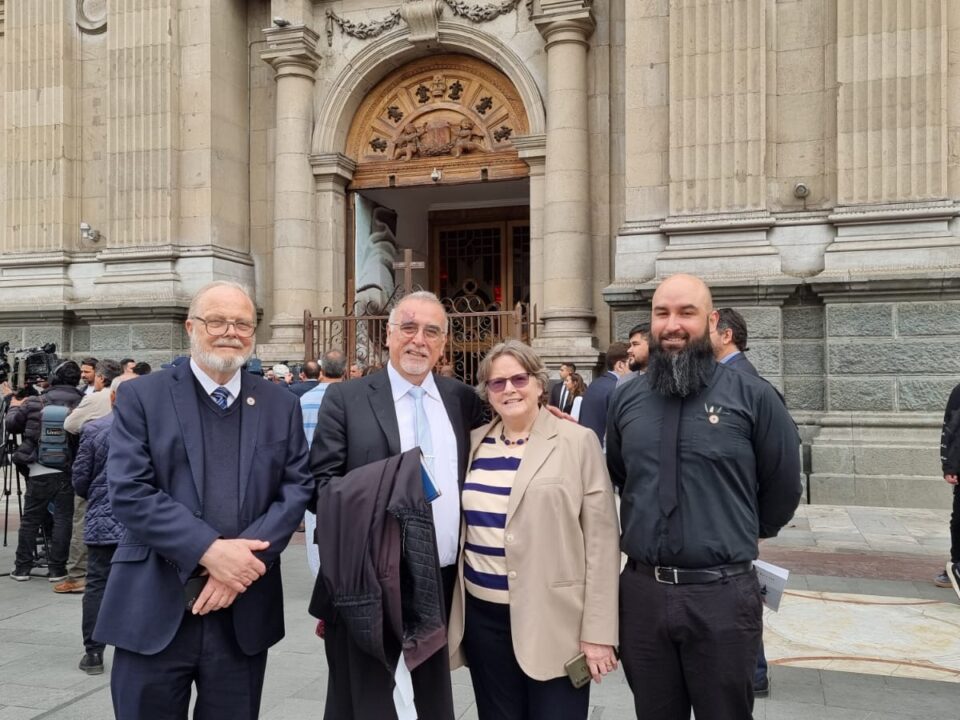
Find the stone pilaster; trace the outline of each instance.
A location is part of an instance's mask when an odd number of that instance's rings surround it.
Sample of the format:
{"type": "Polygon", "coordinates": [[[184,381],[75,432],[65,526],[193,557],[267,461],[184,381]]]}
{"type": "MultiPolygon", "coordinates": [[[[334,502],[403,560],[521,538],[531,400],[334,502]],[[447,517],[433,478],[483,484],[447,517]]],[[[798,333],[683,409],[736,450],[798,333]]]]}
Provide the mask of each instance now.
{"type": "Polygon", "coordinates": [[[109,75],[107,105],[108,139],[108,208],[110,226],[106,234],[106,247],[111,251],[169,244],[177,236],[179,214],[178,171],[179,104],[180,65],[178,0],[131,0],[109,5],[107,41],[109,75]]]}
{"type": "Polygon", "coordinates": [[[318,248],[318,262],[316,270],[318,297],[316,312],[329,308],[335,312],[341,312],[346,301],[346,281],[345,277],[346,259],[344,242],[347,234],[348,222],[353,222],[353,218],[347,218],[346,186],[351,182],[357,164],[348,157],[339,153],[312,155],[310,159],[315,183],[318,248]]]}
{"type": "Polygon", "coordinates": [[[273,317],[269,319],[272,333],[269,345],[289,347],[292,354],[299,346],[299,353],[289,357],[302,357],[302,318],[304,309],[318,310],[317,281],[318,256],[313,173],[309,159],[313,124],[313,92],[316,72],[320,64],[320,56],[316,49],[319,36],[307,26],[266,29],[267,47],[260,56],[276,70],[276,96],[277,102],[274,177],[273,298],[273,317]]]}
{"type": "Polygon", "coordinates": [[[516,137],[512,140],[518,151],[519,157],[525,161],[529,167],[530,201],[530,303],[538,314],[543,310],[544,256],[544,224],[546,135],[516,137]]]}
{"type": "Polygon", "coordinates": [[[949,228],[957,210],[948,196],[947,0],[918,0],[905,5],[894,0],[837,0],[837,147],[838,209],[830,216],[838,235],[825,252],[824,266],[826,275],[851,273],[865,277],[892,272],[960,267],[960,243],[949,228]]]}
{"type": "Polygon", "coordinates": [[[670,202],[672,215],[684,215],[765,210],[766,178],[764,167],[764,148],[766,141],[766,10],[768,3],[763,0],[677,0],[670,5],[670,202]]]}
{"type": "Polygon", "coordinates": [[[780,274],[780,257],[767,236],[773,220],[767,209],[766,141],[767,121],[767,2],[763,0],[676,0],[670,7],[669,72],[670,144],[670,216],[659,228],[670,238],[667,248],[657,257],[656,272],[658,277],[686,271],[708,276],[771,277],[780,274]]]}
{"type": "Polygon", "coordinates": [[[947,66],[946,38],[947,0],[917,0],[905,4],[896,0],[837,0],[838,147],[838,198],[840,205],[942,199],[946,193],[946,149],[945,113],[947,66]]]}
{"type": "Polygon", "coordinates": [[[81,142],[78,115],[79,70],[74,59],[79,55],[78,34],[69,4],[56,0],[39,0],[27,3],[6,3],[4,39],[0,44],[3,100],[2,149],[0,174],[0,249],[6,258],[0,280],[0,287],[17,288],[9,297],[0,294],[3,305],[62,303],[70,298],[71,289],[62,267],[68,253],[79,243],[80,163],[81,142]]]}
{"type": "Polygon", "coordinates": [[[591,283],[583,281],[592,276],[589,133],[588,121],[587,64],[588,40],[595,26],[591,11],[581,3],[566,3],[560,12],[545,12],[534,19],[545,41],[547,60],[547,131],[544,181],[543,260],[543,327],[537,345],[549,362],[559,362],[577,352],[596,358],[592,327],[595,317],[591,283]]]}

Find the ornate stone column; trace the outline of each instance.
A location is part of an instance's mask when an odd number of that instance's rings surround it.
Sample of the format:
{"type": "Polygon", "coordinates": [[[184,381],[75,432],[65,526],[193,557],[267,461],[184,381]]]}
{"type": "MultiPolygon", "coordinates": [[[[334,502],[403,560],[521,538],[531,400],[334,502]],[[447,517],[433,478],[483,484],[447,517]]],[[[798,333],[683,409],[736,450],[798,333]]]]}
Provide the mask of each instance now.
{"type": "Polygon", "coordinates": [[[539,315],[544,309],[543,297],[544,229],[544,214],[545,192],[544,184],[546,135],[533,135],[514,138],[513,142],[518,151],[519,157],[526,162],[529,168],[530,198],[530,303],[539,315]]]}
{"type": "Polygon", "coordinates": [[[547,131],[544,179],[543,251],[543,324],[538,345],[549,362],[560,362],[560,356],[572,359],[579,353],[585,355],[582,359],[587,365],[596,359],[592,326],[595,317],[591,283],[582,279],[592,277],[589,133],[587,83],[587,66],[588,40],[595,27],[592,11],[578,3],[572,8],[565,2],[563,11],[545,12],[534,19],[546,42],[547,62],[547,131]]]}
{"type": "Polygon", "coordinates": [[[313,312],[322,312],[324,308],[329,308],[335,312],[341,311],[346,300],[345,271],[346,264],[345,243],[347,223],[354,220],[347,217],[346,188],[353,178],[357,165],[352,159],[340,153],[311,155],[310,160],[315,182],[315,205],[317,213],[318,259],[316,270],[318,293],[318,302],[313,312]]]}
{"type": "Polygon", "coordinates": [[[276,125],[274,187],[273,296],[274,315],[269,320],[271,335],[268,347],[261,350],[272,358],[290,359],[303,356],[302,319],[304,309],[316,309],[318,252],[316,238],[313,174],[309,158],[313,125],[313,97],[315,74],[321,61],[316,48],[319,36],[309,28],[301,25],[266,29],[267,48],[260,56],[276,70],[276,125]]]}

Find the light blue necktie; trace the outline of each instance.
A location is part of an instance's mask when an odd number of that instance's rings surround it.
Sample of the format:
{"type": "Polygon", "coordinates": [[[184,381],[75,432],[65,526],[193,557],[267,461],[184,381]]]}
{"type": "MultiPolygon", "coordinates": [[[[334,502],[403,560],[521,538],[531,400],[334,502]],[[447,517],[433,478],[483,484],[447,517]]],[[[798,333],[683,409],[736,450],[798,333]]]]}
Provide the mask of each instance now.
{"type": "Polygon", "coordinates": [[[434,459],[430,427],[424,406],[423,401],[426,391],[421,386],[412,386],[408,392],[414,399],[415,403],[416,441],[419,446],[431,473],[434,473],[434,459]]]}
{"type": "Polygon", "coordinates": [[[218,386],[210,395],[213,400],[222,410],[226,410],[228,406],[228,400],[230,396],[230,392],[224,386],[218,386]]]}

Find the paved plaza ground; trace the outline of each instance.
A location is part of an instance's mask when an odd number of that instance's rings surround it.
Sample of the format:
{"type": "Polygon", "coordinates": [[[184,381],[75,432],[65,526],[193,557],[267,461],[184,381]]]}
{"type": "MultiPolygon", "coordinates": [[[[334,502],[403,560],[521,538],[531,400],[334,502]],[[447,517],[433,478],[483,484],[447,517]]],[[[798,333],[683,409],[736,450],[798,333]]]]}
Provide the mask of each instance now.
{"type": "MultiPolygon", "coordinates": [[[[779,538],[763,543],[761,557],[792,570],[781,612],[765,617],[765,641],[771,665],[772,696],[756,703],[756,720],[960,720],[960,603],[952,590],[936,588],[930,580],[942,567],[949,547],[947,511],[817,506],[804,506],[779,538]]],[[[89,678],[75,667],[81,656],[79,595],[56,596],[43,578],[21,584],[0,576],[0,720],[54,719],[69,720],[112,718],[108,674],[89,678]]],[[[287,637],[270,652],[261,718],[279,720],[320,717],[326,688],[326,670],[322,649],[306,609],[312,581],[305,561],[302,534],[284,554],[287,637]]],[[[633,719],[632,697],[621,672],[592,689],[590,720],[633,719]]],[[[458,718],[476,718],[468,672],[460,670],[454,674],[458,718]]],[[[15,531],[0,552],[0,570],[7,572],[13,565],[15,531]]]]}

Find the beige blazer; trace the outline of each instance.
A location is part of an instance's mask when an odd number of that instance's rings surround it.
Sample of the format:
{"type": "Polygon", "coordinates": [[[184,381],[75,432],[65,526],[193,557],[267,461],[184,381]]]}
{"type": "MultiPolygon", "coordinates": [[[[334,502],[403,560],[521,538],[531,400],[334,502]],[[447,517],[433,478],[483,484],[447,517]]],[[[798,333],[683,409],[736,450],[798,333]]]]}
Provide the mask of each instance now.
{"type": "MultiPolygon", "coordinates": [[[[597,436],[590,430],[567,420],[559,420],[541,407],[510,493],[504,538],[509,584],[511,628],[515,656],[526,675],[537,680],[547,680],[565,675],[564,663],[580,653],[580,641],[616,646],[618,636],[619,528],[612,488],[597,436]]],[[[452,669],[466,664],[462,646],[464,614],[463,546],[466,529],[462,526],[458,574],[448,631],[452,669]]],[[[482,440],[494,425],[489,424],[472,432],[471,462],[482,440]]]]}

